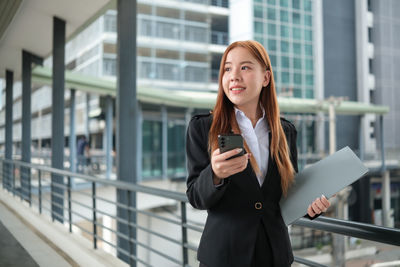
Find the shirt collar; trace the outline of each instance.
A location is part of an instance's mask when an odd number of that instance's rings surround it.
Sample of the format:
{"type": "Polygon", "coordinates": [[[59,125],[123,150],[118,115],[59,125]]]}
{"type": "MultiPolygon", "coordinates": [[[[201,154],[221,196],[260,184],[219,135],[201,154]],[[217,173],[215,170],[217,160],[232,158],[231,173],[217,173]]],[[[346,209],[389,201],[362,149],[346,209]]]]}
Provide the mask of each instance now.
{"type": "MultiPolygon", "coordinates": [[[[243,119],[245,118],[249,120],[247,116],[246,116],[244,112],[239,109],[235,107],[234,108],[236,117],[240,116],[242,120],[243,119]]],[[[258,124],[258,122],[263,120],[265,119],[266,121],[265,114],[265,110],[260,104],[261,111],[262,109],[262,114],[263,114],[261,118],[258,120],[256,124],[258,124]]],[[[267,130],[269,133],[269,126],[267,122],[266,123],[267,130]]],[[[238,122],[240,125],[239,121],[238,122]]]]}

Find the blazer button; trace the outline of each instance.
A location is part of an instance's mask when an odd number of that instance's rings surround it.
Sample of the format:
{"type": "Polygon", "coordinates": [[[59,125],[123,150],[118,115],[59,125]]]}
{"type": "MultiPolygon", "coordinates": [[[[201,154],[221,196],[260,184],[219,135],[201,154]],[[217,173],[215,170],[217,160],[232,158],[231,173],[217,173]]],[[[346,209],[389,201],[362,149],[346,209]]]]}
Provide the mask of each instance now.
{"type": "Polygon", "coordinates": [[[259,210],[262,209],[262,203],[260,202],[256,202],[255,205],[255,209],[259,210]]]}

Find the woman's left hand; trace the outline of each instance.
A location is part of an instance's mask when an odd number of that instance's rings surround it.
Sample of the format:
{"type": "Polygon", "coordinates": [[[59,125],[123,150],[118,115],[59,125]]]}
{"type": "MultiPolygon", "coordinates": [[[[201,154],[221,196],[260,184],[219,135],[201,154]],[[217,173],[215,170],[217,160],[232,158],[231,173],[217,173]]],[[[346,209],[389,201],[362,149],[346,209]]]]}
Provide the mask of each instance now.
{"type": "Polygon", "coordinates": [[[330,207],[330,203],[328,199],[323,195],[319,198],[315,199],[315,201],[311,204],[309,206],[307,210],[308,215],[311,217],[313,217],[324,212],[330,207]]]}

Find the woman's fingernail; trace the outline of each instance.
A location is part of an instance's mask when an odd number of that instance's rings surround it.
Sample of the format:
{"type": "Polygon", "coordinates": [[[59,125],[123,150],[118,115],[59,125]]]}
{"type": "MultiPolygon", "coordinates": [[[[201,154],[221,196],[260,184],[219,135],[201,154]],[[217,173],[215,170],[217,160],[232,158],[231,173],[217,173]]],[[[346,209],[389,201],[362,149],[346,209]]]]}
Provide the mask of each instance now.
{"type": "Polygon", "coordinates": [[[326,198],[324,194],[321,195],[322,198],[326,198]]]}
{"type": "Polygon", "coordinates": [[[242,151],[243,149],[242,148],[238,148],[236,149],[237,153],[243,152],[242,151]]]}

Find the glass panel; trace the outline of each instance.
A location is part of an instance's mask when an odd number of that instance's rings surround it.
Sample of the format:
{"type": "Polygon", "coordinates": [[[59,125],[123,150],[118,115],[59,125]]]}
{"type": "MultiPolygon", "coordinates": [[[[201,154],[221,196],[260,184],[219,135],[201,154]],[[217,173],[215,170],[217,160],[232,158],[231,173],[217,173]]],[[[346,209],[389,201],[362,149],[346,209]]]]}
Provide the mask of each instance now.
{"type": "Polygon", "coordinates": [[[274,0],[268,0],[268,2],[267,0],[268,4],[270,4],[275,5],[276,1],[274,0]]]}
{"type": "Polygon", "coordinates": [[[284,52],[288,53],[289,51],[289,43],[286,41],[281,41],[281,52],[284,52]]]}
{"type": "MultiPolygon", "coordinates": [[[[203,27],[201,27],[185,25],[185,40],[195,42],[199,42],[204,43],[208,42],[209,37],[208,39],[207,29],[203,27]]],[[[179,36],[175,37],[177,38],[172,38],[175,39],[179,39],[179,36]]],[[[177,34],[179,34],[179,30],[176,30],[177,34]]],[[[175,33],[175,28],[174,31],[175,33]]]]}
{"type": "Polygon", "coordinates": [[[289,35],[289,28],[287,26],[283,25],[281,25],[281,37],[287,37],[288,39],[289,35]]]}
{"type": "Polygon", "coordinates": [[[306,85],[313,85],[313,78],[314,78],[312,74],[308,74],[307,76],[306,74],[306,85]]]}
{"type": "Polygon", "coordinates": [[[283,22],[288,22],[289,20],[288,16],[289,18],[289,16],[288,12],[284,10],[281,10],[280,13],[280,20],[283,22]]]}
{"type": "Polygon", "coordinates": [[[311,28],[312,24],[312,16],[310,15],[304,15],[304,21],[306,26],[310,26],[311,28]]]}
{"type": "Polygon", "coordinates": [[[301,85],[302,83],[302,75],[299,73],[294,73],[294,83],[297,85],[301,85]]]}
{"type": "Polygon", "coordinates": [[[262,22],[254,21],[254,32],[256,33],[263,34],[263,24],[262,22]]]}
{"type": "Polygon", "coordinates": [[[274,39],[269,39],[268,42],[267,50],[276,51],[277,43],[276,45],[276,40],[274,39]]]}
{"type": "Polygon", "coordinates": [[[311,0],[304,0],[304,10],[306,11],[310,11],[311,13],[312,9],[312,5],[311,0]]]}
{"type": "Polygon", "coordinates": [[[271,20],[275,20],[276,18],[276,12],[275,8],[268,8],[267,11],[267,19],[271,20]]]}
{"type": "Polygon", "coordinates": [[[312,41],[312,31],[310,30],[305,30],[304,32],[305,36],[305,40],[308,41],[312,41]]]}
{"type": "Polygon", "coordinates": [[[292,8],[295,9],[300,9],[300,0],[292,0],[292,8]]]}
{"type": "Polygon", "coordinates": [[[254,17],[259,18],[263,18],[263,7],[259,5],[255,5],[254,8],[254,17]]]}
{"type": "Polygon", "coordinates": [[[313,69],[313,63],[312,59],[306,59],[305,64],[306,70],[308,71],[312,71],[313,69]]]}
{"type": "Polygon", "coordinates": [[[299,43],[293,43],[293,50],[294,54],[299,55],[301,55],[302,51],[301,50],[301,44],[299,43]]]}
{"type": "Polygon", "coordinates": [[[293,28],[293,38],[298,40],[301,39],[301,32],[300,28],[294,27],[293,28]]]}
{"type": "Polygon", "coordinates": [[[162,173],[162,131],[161,122],[157,121],[151,121],[143,120],[142,136],[142,147],[143,151],[142,166],[142,171],[143,179],[154,177],[159,177],[162,173]]]}
{"type": "Polygon", "coordinates": [[[280,0],[280,6],[283,7],[288,7],[288,0],[280,0]]]}
{"type": "Polygon", "coordinates": [[[276,62],[277,60],[275,55],[271,55],[269,56],[270,58],[271,64],[274,69],[276,66],[276,62]]]}
{"type": "Polygon", "coordinates": [[[281,62],[282,68],[289,68],[289,57],[285,56],[282,56],[281,58],[281,62]]]}
{"type": "Polygon", "coordinates": [[[185,81],[194,82],[206,82],[208,81],[207,74],[207,68],[203,67],[187,66],[185,68],[185,78],[184,76],[185,81]]]}
{"type": "Polygon", "coordinates": [[[306,93],[305,97],[308,98],[312,99],[313,97],[314,99],[314,90],[310,89],[306,89],[305,93],[306,93]]]}
{"type": "Polygon", "coordinates": [[[262,36],[264,35],[260,34],[255,34],[255,39],[254,37],[255,41],[256,41],[262,44],[264,43],[264,38],[262,36]]]}
{"type": "Polygon", "coordinates": [[[293,24],[300,24],[300,15],[299,13],[295,13],[295,11],[292,15],[292,18],[293,24]]]}
{"type": "Polygon", "coordinates": [[[282,83],[287,84],[290,82],[290,76],[289,72],[282,72],[282,83]]]}
{"type": "Polygon", "coordinates": [[[296,98],[302,98],[302,90],[298,88],[294,88],[293,91],[293,96],[296,98]]]}
{"type": "Polygon", "coordinates": [[[276,24],[274,24],[268,23],[268,35],[270,35],[275,36],[276,34],[276,24]]]}
{"type": "Polygon", "coordinates": [[[294,58],[293,61],[293,65],[294,69],[301,69],[301,59],[299,58],[294,58]]]}
{"type": "Polygon", "coordinates": [[[312,45],[307,45],[306,43],[305,48],[305,54],[309,56],[312,56],[312,45]]]}
{"type": "Polygon", "coordinates": [[[167,173],[169,178],[174,177],[185,177],[185,148],[184,150],[185,144],[185,126],[183,122],[181,123],[177,121],[169,121],[168,124],[168,164],[167,173]]]}

